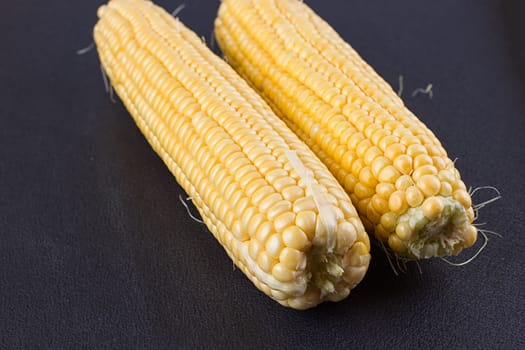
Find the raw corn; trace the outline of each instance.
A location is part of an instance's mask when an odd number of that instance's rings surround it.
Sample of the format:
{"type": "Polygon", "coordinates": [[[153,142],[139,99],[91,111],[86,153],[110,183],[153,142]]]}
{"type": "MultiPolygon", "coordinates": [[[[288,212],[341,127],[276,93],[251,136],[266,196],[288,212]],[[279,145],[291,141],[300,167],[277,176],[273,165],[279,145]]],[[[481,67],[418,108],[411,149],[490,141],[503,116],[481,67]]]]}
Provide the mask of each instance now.
{"type": "Polygon", "coordinates": [[[366,228],[399,255],[414,259],[458,254],[462,249],[473,245],[477,238],[477,229],[472,225],[474,214],[470,196],[453,163],[434,134],[405,107],[402,101],[385,81],[325,22],[300,0],[222,0],[215,26],[215,35],[227,61],[254,86],[292,130],[318,155],[348,192],[366,228]]]}
{"type": "Polygon", "coordinates": [[[113,0],[98,10],[99,20],[94,29],[94,37],[102,64],[113,86],[147,139],[191,198],[207,226],[234,262],[259,289],[283,305],[299,309],[312,307],[325,300],[336,301],[343,299],[362,279],[369,265],[369,240],[350,198],[325,166],[272,111],[262,99],[226,63],[209,51],[201,39],[179,21],[149,1],[139,0],[113,0]]]}

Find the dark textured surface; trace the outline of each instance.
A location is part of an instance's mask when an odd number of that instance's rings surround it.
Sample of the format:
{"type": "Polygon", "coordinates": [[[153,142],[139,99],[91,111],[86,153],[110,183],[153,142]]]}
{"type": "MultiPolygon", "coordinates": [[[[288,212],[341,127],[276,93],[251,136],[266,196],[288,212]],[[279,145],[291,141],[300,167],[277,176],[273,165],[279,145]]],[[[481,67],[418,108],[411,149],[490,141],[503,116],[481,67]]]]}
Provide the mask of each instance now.
{"type": "MultiPolygon", "coordinates": [[[[89,44],[99,1],[1,1],[0,6],[0,259],[0,349],[66,349],[287,348],[524,349],[524,212],[525,108],[525,6],[521,0],[408,1],[330,0],[306,1],[330,23],[395,87],[400,73],[405,77],[405,103],[435,131],[460,169],[469,186],[493,185],[500,189],[504,199],[482,211],[480,220],[503,235],[502,239],[492,236],[486,250],[468,266],[454,268],[438,260],[421,263],[422,275],[412,265],[408,273],[395,277],[382,253],[377,249],[365,280],[345,302],[325,304],[304,313],[284,308],[257,291],[232,263],[205,227],[190,220],[177,196],[184,193],[140,133],[120,102],[113,104],[105,94],[95,52],[78,57],[74,50],[89,44]],[[412,90],[434,83],[434,98],[409,96],[412,90]]],[[[180,18],[200,34],[208,37],[219,1],[189,1],[180,18]]],[[[159,3],[171,11],[179,2],[163,1],[159,3]]]]}

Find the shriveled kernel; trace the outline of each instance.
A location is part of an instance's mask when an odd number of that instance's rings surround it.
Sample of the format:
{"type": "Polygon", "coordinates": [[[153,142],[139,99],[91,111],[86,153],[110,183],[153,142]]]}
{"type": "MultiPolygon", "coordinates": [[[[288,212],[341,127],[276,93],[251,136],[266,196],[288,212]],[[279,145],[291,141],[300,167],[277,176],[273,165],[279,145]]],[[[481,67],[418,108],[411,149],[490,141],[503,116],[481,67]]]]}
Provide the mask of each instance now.
{"type": "Polygon", "coordinates": [[[431,196],[435,195],[439,193],[441,184],[437,176],[433,175],[424,175],[418,179],[416,183],[417,187],[422,191],[425,196],[431,196]]]}
{"type": "Polygon", "coordinates": [[[390,165],[384,168],[380,173],[378,178],[379,182],[394,183],[400,175],[400,172],[392,166],[390,165]]]}
{"type": "Polygon", "coordinates": [[[280,232],[285,229],[285,228],[294,224],[296,218],[296,214],[293,212],[288,211],[281,214],[275,218],[274,222],[274,226],[277,232],[280,232]]]}
{"type": "Polygon", "coordinates": [[[302,252],[298,250],[288,247],[284,247],[279,257],[280,263],[285,267],[291,270],[303,270],[306,266],[306,255],[302,252]]]}
{"type": "Polygon", "coordinates": [[[454,199],[456,199],[463,207],[468,208],[472,206],[472,202],[471,197],[468,193],[468,192],[462,189],[458,190],[456,190],[453,194],[454,199]]]}
{"type": "Polygon", "coordinates": [[[422,192],[415,186],[410,186],[405,190],[405,194],[408,205],[413,208],[418,206],[423,202],[424,198],[424,196],[422,192]]]}
{"type": "Polygon", "coordinates": [[[257,265],[265,272],[270,273],[275,262],[273,258],[265,251],[261,251],[258,256],[257,259],[257,265]]]}
{"type": "Polygon", "coordinates": [[[397,223],[397,222],[399,215],[394,212],[387,212],[381,216],[380,222],[383,227],[388,231],[391,232],[395,230],[397,223]]]}
{"type": "Polygon", "coordinates": [[[400,239],[405,241],[409,240],[412,236],[413,232],[408,222],[401,222],[396,226],[395,230],[396,234],[400,239]]]}
{"type": "Polygon", "coordinates": [[[422,207],[422,211],[424,216],[430,219],[433,219],[439,217],[442,213],[444,209],[444,204],[442,200],[438,197],[428,197],[423,203],[422,207]]]}
{"type": "Polygon", "coordinates": [[[414,184],[414,183],[411,177],[407,175],[402,175],[396,180],[395,185],[396,189],[401,190],[399,191],[404,191],[408,188],[414,184]]]}
{"type": "Polygon", "coordinates": [[[272,234],[268,239],[265,246],[266,248],[267,253],[273,258],[277,258],[280,254],[283,247],[283,246],[280,235],[278,234],[272,234]]]}
{"type": "Polygon", "coordinates": [[[291,270],[287,268],[282,264],[280,263],[276,263],[278,264],[275,264],[272,270],[272,275],[277,279],[282,282],[289,282],[293,280],[295,276],[294,272],[291,270]]]}
{"type": "Polygon", "coordinates": [[[406,246],[400,238],[396,235],[390,235],[388,239],[388,243],[391,248],[395,251],[399,253],[404,253],[407,251],[407,247],[406,246]]]}
{"type": "Polygon", "coordinates": [[[404,212],[407,208],[408,205],[407,205],[404,192],[400,190],[396,191],[390,196],[389,201],[389,207],[391,211],[398,213],[404,212]]]}
{"type": "Polygon", "coordinates": [[[299,250],[304,250],[309,247],[310,243],[306,234],[299,227],[295,226],[291,226],[291,227],[286,228],[282,235],[284,243],[287,247],[290,247],[299,250]]]}
{"type": "Polygon", "coordinates": [[[413,171],[412,178],[416,181],[424,175],[436,175],[437,173],[437,169],[432,165],[426,165],[419,167],[413,171]]]}
{"type": "Polygon", "coordinates": [[[409,174],[412,170],[412,158],[406,154],[402,154],[395,158],[394,162],[393,163],[394,167],[399,170],[402,174],[409,174]]]}

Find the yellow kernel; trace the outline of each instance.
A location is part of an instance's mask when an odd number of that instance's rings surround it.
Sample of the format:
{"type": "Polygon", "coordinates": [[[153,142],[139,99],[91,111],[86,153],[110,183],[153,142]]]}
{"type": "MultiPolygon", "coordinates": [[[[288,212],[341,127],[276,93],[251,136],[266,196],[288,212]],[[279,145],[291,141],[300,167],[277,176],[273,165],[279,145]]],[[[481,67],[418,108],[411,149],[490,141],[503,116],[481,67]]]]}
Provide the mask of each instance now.
{"type": "Polygon", "coordinates": [[[469,223],[472,223],[473,222],[475,217],[475,213],[472,207],[469,207],[467,210],[467,215],[469,223]]]}
{"type": "Polygon", "coordinates": [[[382,224],[377,224],[374,231],[376,239],[383,241],[387,241],[391,233],[386,229],[384,228],[382,224]]]}
{"type": "Polygon", "coordinates": [[[366,152],[365,151],[364,158],[365,164],[370,165],[371,165],[374,160],[378,157],[382,155],[382,152],[378,147],[374,146],[370,146],[366,152]]]}
{"type": "Polygon", "coordinates": [[[274,264],[274,259],[265,251],[261,251],[258,256],[257,259],[257,265],[265,272],[270,273],[274,264]]]}
{"type": "Polygon", "coordinates": [[[442,157],[434,156],[432,159],[433,165],[439,170],[445,169],[447,165],[446,158],[442,157]]]}
{"type": "Polygon", "coordinates": [[[448,197],[452,195],[453,190],[451,185],[447,182],[441,182],[441,186],[440,193],[439,193],[441,196],[448,197]]]}
{"type": "Polygon", "coordinates": [[[381,224],[387,231],[392,232],[396,229],[397,221],[399,216],[394,212],[387,212],[381,216],[380,222],[381,224]]]}
{"type": "Polygon", "coordinates": [[[402,154],[395,158],[395,159],[393,163],[394,167],[399,170],[402,174],[409,174],[412,170],[412,158],[406,154],[402,154]]]}
{"type": "Polygon", "coordinates": [[[355,158],[355,156],[354,152],[350,151],[347,151],[343,156],[341,161],[341,165],[343,169],[348,170],[350,170],[352,164],[355,158]]]}
{"type": "Polygon", "coordinates": [[[390,196],[396,189],[394,185],[390,183],[379,183],[376,187],[376,194],[380,196],[384,199],[388,200],[388,199],[390,196]]]}
{"type": "Polygon", "coordinates": [[[383,137],[379,143],[379,148],[384,151],[390,146],[390,145],[395,144],[399,141],[399,138],[397,136],[393,135],[390,135],[383,137]]]}
{"type": "Polygon", "coordinates": [[[382,197],[376,194],[376,195],[373,196],[371,200],[371,203],[376,211],[381,214],[385,213],[389,210],[388,201],[386,200],[382,197]]]}
{"type": "Polygon", "coordinates": [[[431,157],[425,154],[420,154],[414,158],[414,169],[418,169],[420,167],[427,165],[433,165],[433,162],[431,157]]]}
{"type": "Polygon", "coordinates": [[[269,220],[273,220],[278,216],[285,212],[290,212],[292,208],[292,204],[290,202],[286,201],[283,200],[276,203],[269,208],[267,212],[267,216],[269,220]]]}
{"type": "Polygon", "coordinates": [[[413,208],[418,206],[423,202],[424,198],[424,196],[419,189],[415,186],[411,186],[405,190],[405,194],[408,205],[413,208]]]}
{"type": "Polygon", "coordinates": [[[397,236],[402,240],[406,241],[410,239],[413,233],[413,232],[408,222],[401,222],[396,226],[395,231],[397,236]]]}
{"type": "Polygon", "coordinates": [[[280,263],[276,263],[278,264],[275,264],[272,270],[272,275],[278,280],[282,282],[289,282],[293,280],[295,276],[293,271],[287,268],[280,263]]]}
{"type": "Polygon", "coordinates": [[[369,220],[374,223],[375,223],[379,222],[381,215],[381,214],[376,211],[373,206],[371,202],[372,201],[370,201],[367,206],[366,211],[366,215],[369,220]]]}
{"type": "Polygon", "coordinates": [[[248,249],[250,257],[254,260],[256,260],[258,255],[259,255],[261,249],[261,245],[260,244],[256,239],[252,239],[249,243],[248,249]]]}
{"type": "Polygon", "coordinates": [[[378,183],[376,179],[373,175],[371,170],[369,167],[365,167],[360,171],[359,176],[359,181],[366,186],[372,189],[376,187],[377,183],[378,183]]]}
{"type": "Polygon", "coordinates": [[[476,227],[472,225],[468,225],[464,232],[463,236],[464,238],[464,244],[467,248],[473,246],[477,239],[477,231],[476,227]]]}
{"type": "Polygon", "coordinates": [[[350,222],[344,221],[338,225],[337,232],[337,238],[336,249],[342,252],[349,247],[354,243],[357,237],[356,229],[350,222]]]}
{"type": "Polygon", "coordinates": [[[456,180],[456,179],[453,172],[451,170],[447,169],[439,171],[438,176],[438,177],[441,181],[445,181],[451,183],[451,184],[457,181],[456,180]]]}
{"type": "Polygon", "coordinates": [[[437,173],[437,169],[432,165],[425,165],[415,169],[412,175],[413,178],[416,182],[421,176],[426,175],[436,175],[437,173]]]}
{"type": "Polygon", "coordinates": [[[374,189],[366,186],[359,182],[355,185],[354,190],[355,195],[359,198],[362,199],[371,197],[375,193],[374,189]]]}
{"type": "Polygon", "coordinates": [[[395,182],[400,175],[400,172],[391,165],[389,165],[384,168],[380,173],[378,178],[379,182],[391,183],[395,183],[395,182]]]}
{"type": "Polygon", "coordinates": [[[407,147],[399,143],[389,145],[385,151],[385,156],[390,159],[393,160],[397,157],[405,152],[406,148],[407,147]]]}
{"type": "Polygon", "coordinates": [[[259,204],[259,209],[261,212],[265,212],[272,206],[282,200],[281,194],[277,193],[273,193],[264,198],[259,204]]]}
{"type": "Polygon", "coordinates": [[[395,252],[400,253],[404,253],[407,251],[407,247],[406,246],[400,238],[396,235],[390,235],[388,239],[388,243],[389,245],[395,252]]]}
{"type": "Polygon", "coordinates": [[[268,221],[264,221],[257,229],[255,237],[262,244],[264,244],[270,235],[272,233],[275,231],[272,223],[268,221]]]}
{"type": "Polygon", "coordinates": [[[456,190],[453,194],[454,199],[456,199],[463,207],[468,208],[472,206],[472,201],[470,196],[466,190],[460,189],[461,190],[456,190]]]}
{"type": "Polygon", "coordinates": [[[294,202],[293,207],[294,212],[298,213],[303,211],[312,210],[316,212],[317,212],[317,207],[315,203],[315,202],[311,196],[309,196],[297,200],[294,202]]]}
{"type": "Polygon", "coordinates": [[[307,236],[311,241],[315,235],[315,229],[316,225],[317,215],[314,211],[302,211],[297,214],[296,219],[296,224],[307,236]]]}
{"type": "Polygon", "coordinates": [[[404,191],[409,187],[413,185],[414,183],[411,177],[407,175],[402,175],[396,180],[395,185],[396,189],[403,191],[404,191]]]}
{"type": "Polygon", "coordinates": [[[304,250],[309,247],[310,243],[306,234],[299,227],[295,226],[291,226],[286,229],[283,233],[283,239],[285,246],[293,248],[299,250],[304,250]]]}
{"type": "Polygon", "coordinates": [[[407,205],[404,192],[400,190],[396,191],[390,196],[389,201],[389,206],[390,210],[397,213],[401,213],[405,211],[407,209],[407,205]]]}
{"type": "Polygon", "coordinates": [[[431,197],[426,199],[423,203],[422,208],[422,212],[424,216],[430,219],[433,219],[439,217],[442,213],[444,209],[444,204],[442,200],[438,197],[431,197]]]}
{"type": "Polygon", "coordinates": [[[281,232],[282,231],[287,227],[293,225],[295,221],[296,215],[294,212],[288,211],[281,214],[274,219],[274,226],[277,232],[281,232]]]}
{"type": "Polygon", "coordinates": [[[416,183],[418,188],[420,189],[425,196],[432,196],[438,194],[440,190],[441,184],[437,176],[433,175],[424,175],[418,179],[416,183]]]}
{"type": "Polygon", "coordinates": [[[376,179],[379,175],[382,170],[387,166],[392,164],[392,162],[387,158],[383,156],[381,156],[376,158],[373,162],[371,166],[372,173],[376,179]]]}
{"type": "Polygon", "coordinates": [[[285,267],[291,270],[303,270],[306,266],[306,257],[304,253],[293,248],[285,247],[282,251],[279,257],[280,263],[285,267]]]}
{"type": "Polygon", "coordinates": [[[304,192],[303,189],[296,185],[292,185],[285,188],[281,191],[281,193],[284,199],[290,201],[290,202],[294,202],[295,200],[304,196],[304,192]]]}
{"type": "Polygon", "coordinates": [[[273,258],[277,258],[280,254],[283,247],[280,235],[278,234],[272,234],[268,239],[265,246],[266,250],[267,253],[273,258]]]}
{"type": "Polygon", "coordinates": [[[357,181],[356,177],[352,174],[349,174],[345,176],[344,185],[345,190],[346,190],[349,192],[353,192],[353,190],[357,182],[357,181]]]}
{"type": "Polygon", "coordinates": [[[351,170],[353,174],[359,174],[361,170],[364,166],[364,161],[361,159],[357,159],[353,162],[351,170]]]}
{"type": "Polygon", "coordinates": [[[427,154],[427,149],[422,145],[418,143],[414,143],[409,145],[406,151],[407,155],[408,155],[414,158],[419,155],[423,154],[427,154]]]}

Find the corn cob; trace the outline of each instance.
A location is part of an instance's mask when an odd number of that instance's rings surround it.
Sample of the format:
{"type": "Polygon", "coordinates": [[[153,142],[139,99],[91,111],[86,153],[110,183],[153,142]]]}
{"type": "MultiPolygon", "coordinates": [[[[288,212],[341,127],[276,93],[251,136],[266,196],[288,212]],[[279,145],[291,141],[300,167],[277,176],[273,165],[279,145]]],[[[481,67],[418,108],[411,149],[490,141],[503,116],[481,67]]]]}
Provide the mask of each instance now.
{"type": "Polygon", "coordinates": [[[223,61],[212,53],[193,32],[153,3],[142,0],[113,0],[98,10],[99,20],[94,29],[94,36],[101,62],[113,86],[147,139],[191,198],[207,226],[234,262],[259,289],[282,305],[299,309],[309,308],[325,300],[336,301],[343,299],[362,279],[368,267],[370,243],[351,200],[326,167],[271,110],[269,106],[223,61]]]}
{"type": "Polygon", "coordinates": [[[288,126],[305,141],[333,173],[349,194],[366,228],[399,255],[414,259],[457,254],[464,248],[472,246],[477,238],[477,230],[472,224],[474,217],[471,200],[459,173],[434,134],[405,107],[402,101],[385,81],[326,23],[300,0],[222,0],[215,26],[215,34],[220,47],[229,63],[256,88],[288,126]]]}

